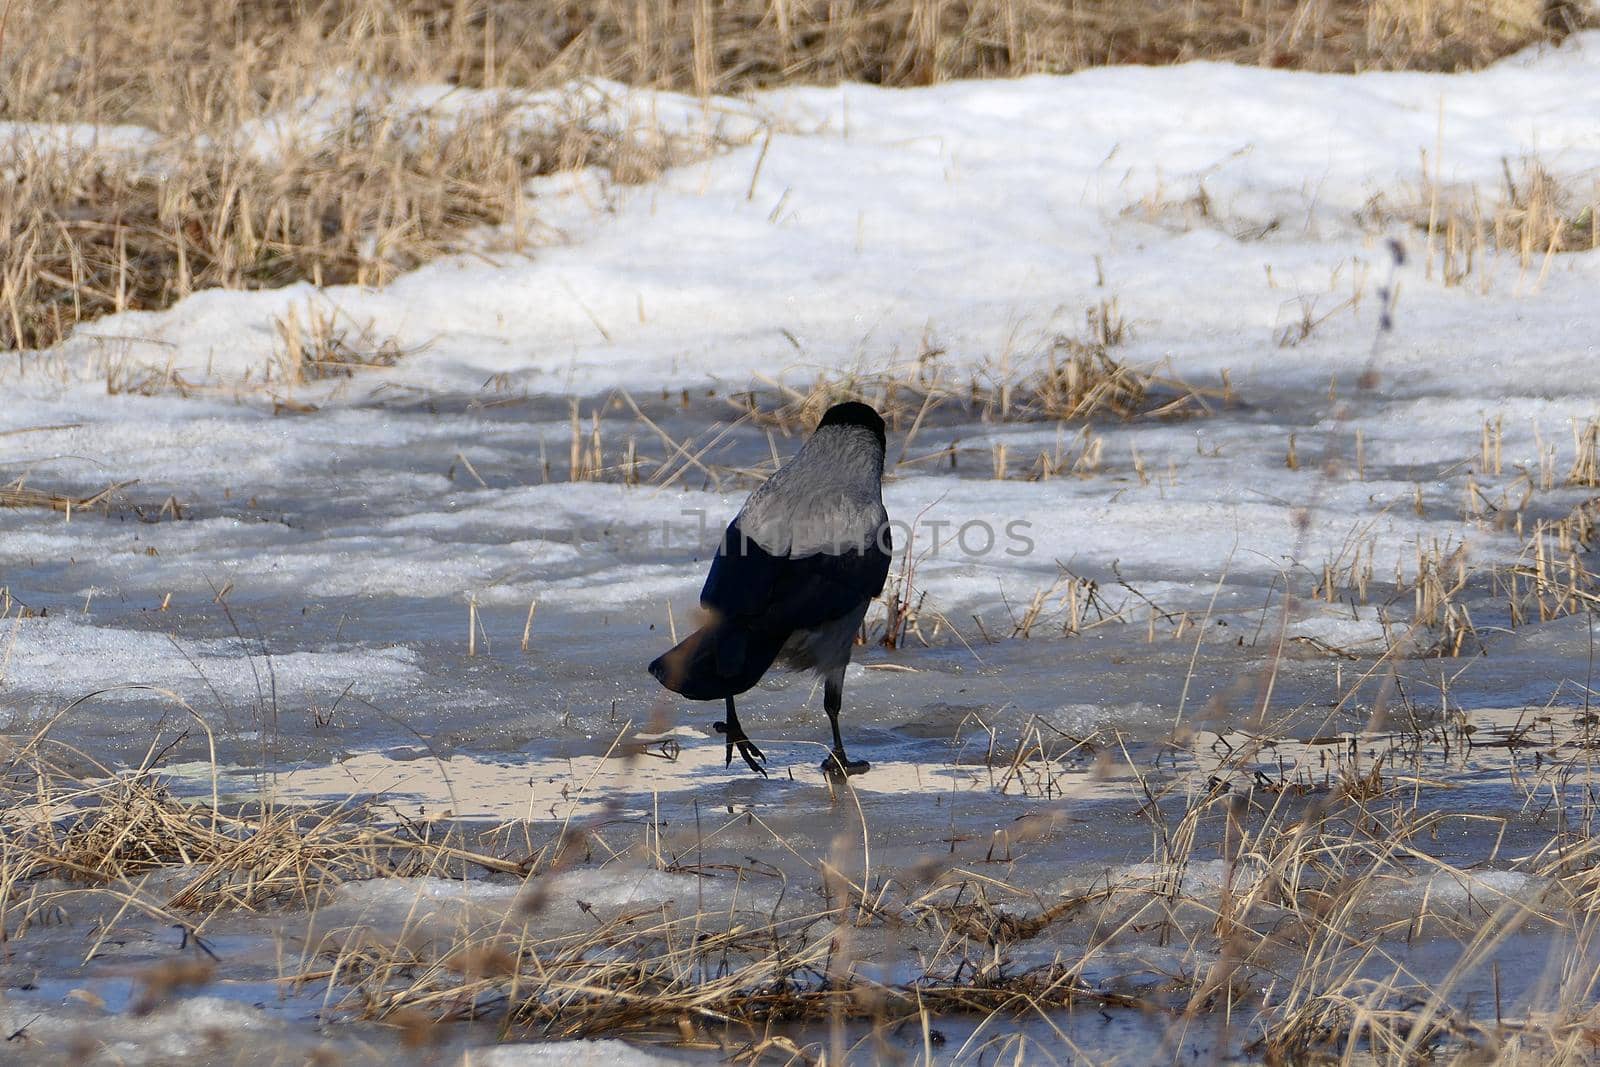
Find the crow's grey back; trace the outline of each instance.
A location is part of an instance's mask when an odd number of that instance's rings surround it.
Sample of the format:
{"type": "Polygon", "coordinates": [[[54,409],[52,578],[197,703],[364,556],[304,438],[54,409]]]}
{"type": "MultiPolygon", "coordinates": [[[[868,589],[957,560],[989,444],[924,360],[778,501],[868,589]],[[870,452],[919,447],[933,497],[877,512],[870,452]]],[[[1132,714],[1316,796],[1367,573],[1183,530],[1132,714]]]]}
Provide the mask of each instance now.
{"type": "Polygon", "coordinates": [[[830,425],[819,428],[795,456],[752,494],[735,520],[743,534],[773,556],[802,557],[822,553],[837,555],[853,550],[862,551],[873,543],[888,518],[880,495],[884,453],[877,436],[870,429],[854,425],[830,425]]]}

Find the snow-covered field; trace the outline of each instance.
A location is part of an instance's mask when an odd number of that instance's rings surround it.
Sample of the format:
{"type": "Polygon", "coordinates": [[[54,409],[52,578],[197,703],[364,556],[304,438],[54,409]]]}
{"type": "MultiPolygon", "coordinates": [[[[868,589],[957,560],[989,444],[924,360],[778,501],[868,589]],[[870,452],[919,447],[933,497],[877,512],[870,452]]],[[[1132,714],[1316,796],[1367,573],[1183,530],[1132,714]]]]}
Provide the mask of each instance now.
{"type": "MultiPolygon", "coordinates": [[[[1328,783],[1330,751],[1389,755],[1379,774],[1449,826],[1412,878],[1381,887],[1396,928],[1365,915],[1372,937],[1408,940],[1403,919],[1420,909],[1451,913],[1403,956],[1408,978],[1434,989],[1487,909],[1549,891],[1538,844],[1579,821],[1583,776],[1530,777],[1509,737],[1567,760],[1566,729],[1586,730],[1593,643],[1586,609],[1519,619],[1504,588],[1541,520],[1561,520],[1589,498],[1600,252],[1502,249],[1468,238],[1469,270],[1444,222],[1511,216],[1506,190],[1549,174],[1577,231],[1594,224],[1600,159],[1600,34],[1468,74],[1315,75],[1198,63],[892,91],[845,85],[712,103],[636,98],[628,106],[718,128],[735,147],[636,187],[573,174],[530,183],[528,209],[557,240],[517,256],[487,232],[481,253],[436,261],[384,287],[197,293],[166,311],[101,318],[55,349],[0,361],[0,480],[83,500],[115,485],[108,507],[0,511],[0,731],[20,744],[45,732],[79,773],[136,766],[158,751],[177,794],[293,802],[375,796],[396,819],[449,813],[548,833],[578,820],[609,843],[567,872],[535,875],[548,898],[584,901],[553,928],[632,906],[780,910],[779,890],[662,869],[663,850],[737,868],[747,856],[814,883],[825,860],[869,887],[932,860],[1002,883],[1032,910],[1097,885],[1155,883],[1204,903],[1262,879],[1213,842],[1175,873],[1162,867],[1149,810],[1177,825],[1215,773],[1272,810],[1293,784],[1328,783]],[[846,687],[846,739],[876,767],[841,795],[816,770],[827,723],[806,680],[779,678],[746,697],[744,720],[778,772],[767,782],[724,768],[712,710],[667,699],[642,669],[690,619],[710,544],[756,479],[796,448],[795,423],[756,418],[825,380],[856,380],[878,402],[927,382],[956,397],[1026,382],[1060,347],[1072,337],[1194,399],[1179,418],[1007,419],[948,400],[918,419],[919,396],[891,429],[888,511],[910,529],[921,639],[860,648],[846,687]],[[399,358],[320,379],[286,371],[283,325],[293,319],[399,358]],[[1433,571],[1471,620],[1466,635],[1416,623],[1418,573],[1433,571]],[[635,731],[649,733],[644,756],[614,758],[635,731]],[[1477,736],[1499,746],[1462,753],[1447,739],[1477,736]],[[1418,738],[1401,770],[1394,736],[1418,738]],[[1461,656],[1422,655],[1447,637],[1461,656]]],[[[417,908],[507,913],[523,889],[505,875],[476,885],[401,878],[342,886],[319,914],[205,916],[226,982],[141,1016],[134,974],[193,948],[156,919],[121,918],[115,952],[69,915],[18,940],[7,960],[0,1024],[58,1051],[94,1032],[121,1062],[167,1062],[197,1051],[174,1035],[213,1032],[239,1063],[329,1044],[351,1058],[383,1056],[395,1031],[361,1026],[335,975],[302,987],[278,981],[312,967],[316,923],[404,925],[417,908]]],[[[1571,935],[1555,919],[1508,933],[1442,1002],[1533,1011],[1547,957],[1571,935]]],[[[1136,993],[1218,965],[1221,949],[1150,934],[1084,964],[1086,980],[1136,993]]],[[[1083,1056],[1098,1063],[1139,1040],[1233,1047],[1228,1029],[1119,1021],[1104,1028],[1061,1017],[1083,1056]]],[[[654,1055],[610,1045],[473,1051],[469,1063],[654,1062],[654,1055]]],[[[913,973],[921,948],[862,931],[861,957],[890,975],[913,973]]],[[[1027,959],[1084,958],[1092,937],[1076,928],[1025,947],[1027,959]]],[[[991,1034],[955,1019],[938,1056],[971,1057],[991,1034]]],[[[450,1048],[493,1043],[495,1031],[461,1024],[450,1048]]],[[[799,1045],[860,1037],[826,1028],[790,1034],[799,1045]]],[[[1018,1025],[1044,1048],[1061,1039],[1038,1021],[1018,1025]]],[[[716,1055],[716,1036],[660,1056],[716,1055]]],[[[921,1056],[921,1030],[889,1038],[921,1056]]]]}

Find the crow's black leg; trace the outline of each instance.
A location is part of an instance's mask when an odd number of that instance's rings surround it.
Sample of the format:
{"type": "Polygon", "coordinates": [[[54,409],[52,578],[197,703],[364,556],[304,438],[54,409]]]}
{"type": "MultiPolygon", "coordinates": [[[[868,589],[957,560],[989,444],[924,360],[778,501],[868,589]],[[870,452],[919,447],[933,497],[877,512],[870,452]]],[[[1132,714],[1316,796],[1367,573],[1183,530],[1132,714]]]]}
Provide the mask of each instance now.
{"type": "Polygon", "coordinates": [[[757,761],[766,759],[764,754],[745,734],[738,720],[733,696],[727,696],[726,701],[726,721],[713,724],[716,731],[725,735],[726,745],[726,753],[725,766],[731,766],[731,759],[736,748],[743,759],[751,769],[765,777],[768,771],[757,761]]]}
{"type": "Polygon", "coordinates": [[[850,761],[846,754],[839,726],[839,715],[842,705],[842,672],[837,676],[828,678],[825,683],[824,705],[831,723],[833,738],[833,751],[822,763],[822,770],[831,777],[844,777],[864,773],[870,769],[870,763],[864,760],[850,761]]]}

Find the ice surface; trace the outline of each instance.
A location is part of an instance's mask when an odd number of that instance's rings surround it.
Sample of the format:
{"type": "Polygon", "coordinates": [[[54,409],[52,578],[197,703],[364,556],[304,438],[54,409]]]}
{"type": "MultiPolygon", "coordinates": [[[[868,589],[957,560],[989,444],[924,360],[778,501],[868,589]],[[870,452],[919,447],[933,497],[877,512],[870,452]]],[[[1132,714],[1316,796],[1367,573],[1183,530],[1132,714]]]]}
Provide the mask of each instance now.
{"type": "MultiPolygon", "coordinates": [[[[1581,616],[1513,627],[1502,595],[1478,581],[1466,593],[1481,644],[1444,663],[1417,656],[1437,635],[1410,628],[1419,555],[1462,558],[1474,570],[1517,560],[1528,532],[1499,517],[1527,494],[1527,520],[1561,518],[1593,490],[1564,484],[1578,427],[1593,416],[1595,251],[1533,260],[1491,253],[1464,285],[1447,285],[1402,211],[1423,201],[1425,151],[1446,195],[1495,198],[1505,161],[1533,157],[1579,191],[1600,165],[1600,33],[1466,74],[1319,75],[1196,64],[889,91],[853,86],[765,93],[709,116],[678,97],[616,97],[596,122],[655,116],[680,131],[723,119],[748,143],[635,189],[587,173],[530,182],[530,205],[561,238],[524,256],[492,251],[431,263],[386,287],[197,293],[168,310],[98,319],[58,349],[0,360],[0,479],[84,497],[121,482],[109,509],[0,511],[0,729],[13,738],[39,731],[108,765],[163,751],[175,790],[207,795],[212,782],[201,718],[215,733],[229,803],[360,800],[416,823],[437,817],[598,828],[626,848],[540,880],[571,928],[626,907],[795,907],[824,860],[862,873],[911,870],[930,857],[992,873],[1034,902],[1108,883],[1169,891],[1178,869],[1153,857],[1140,774],[1173,774],[1191,798],[1239,750],[1266,780],[1327,796],[1331,745],[1364,759],[1408,732],[1461,723],[1501,741],[1573,726],[1591,670],[1591,629],[1581,616]],[[1073,442],[1082,426],[949,419],[890,434],[889,513],[910,523],[924,643],[862,647],[846,681],[845,737],[875,768],[843,795],[818,770],[827,729],[810,679],[779,676],[740,700],[745,724],[770,756],[770,782],[725,769],[716,709],[668,699],[642,667],[688,627],[714,539],[758,476],[798,443],[740,418],[730,394],[929,359],[953,381],[1032,367],[1055,334],[1081,334],[1086,309],[1113,298],[1131,329],[1116,358],[1235,394],[1205,418],[1095,422],[1104,459],[1081,477],[990,479],[997,444],[1019,464],[1073,442]],[[273,319],[314,302],[407,349],[397,366],[301,385],[277,378],[273,319]],[[569,481],[572,399],[584,433],[600,419],[606,463],[672,453],[619,390],[697,460],[667,486],[569,481]],[[1376,351],[1377,386],[1358,386],[1372,353],[1390,235],[1408,244],[1395,327],[1376,351]],[[151,396],[108,391],[107,373],[169,369],[186,384],[151,396]],[[1357,561],[1371,576],[1367,602],[1315,593],[1324,573],[1357,561]],[[1379,721],[1379,657],[1393,646],[1407,722],[1379,721]],[[973,551],[958,532],[1016,524],[1030,547],[973,551]],[[1099,598],[1069,637],[1064,569],[1099,598]],[[740,885],[721,874],[755,856],[777,865],[770,884],[740,885]],[[1504,426],[1500,472],[1482,462],[1484,420],[1504,426]],[[642,862],[635,845],[644,825],[664,865],[642,862]],[[961,465],[896,461],[951,448],[961,465]],[[1059,758],[1029,759],[1027,741],[1042,736],[1059,758]],[[1270,722],[1250,709],[1270,677],[1270,722]],[[1052,588],[1023,640],[1029,601],[1052,588]]],[[[268,928],[239,916],[216,922],[262,970],[239,1000],[197,996],[147,1018],[127,1013],[132,979],[65,940],[9,971],[4,1021],[58,1043],[88,1024],[125,1060],[159,1062],[183,1031],[263,1027],[278,1041],[310,1040],[316,1006],[277,998],[273,944],[301,952],[309,921],[268,928]],[[113,1005],[96,1015],[75,988],[113,1005]]],[[[1465,875],[1421,866],[1385,891],[1395,919],[1422,907],[1472,915],[1543,889],[1512,861],[1548,839],[1514,744],[1430,751],[1409,780],[1434,812],[1465,804],[1483,821],[1449,825],[1430,846],[1465,875]]],[[[404,878],[340,887],[315,925],[500,922],[529,889],[503,875],[476,883],[404,878]]],[[[472,1050],[468,1062],[658,1062],[652,1053],[602,1043],[472,1050]]],[[[1222,889],[1258,886],[1259,866],[1230,866],[1211,852],[1183,866],[1176,889],[1210,907],[1222,889]]],[[[445,116],[488,103],[470,94],[418,87],[404,99],[445,116]]],[[[325,98],[248,137],[314,136],[325,98]]],[[[1530,929],[1505,949],[1534,972],[1550,944],[1530,929]]],[[[175,951],[162,929],[116,950],[145,960],[175,951]]],[[[1447,948],[1418,942],[1417,968],[1449,971],[1447,948]]],[[[1196,964],[1141,944],[1141,968],[1196,964]]],[[[910,966],[907,946],[882,943],[881,966],[910,966]]],[[[1036,951],[1079,951],[1071,931],[1036,951]]]]}

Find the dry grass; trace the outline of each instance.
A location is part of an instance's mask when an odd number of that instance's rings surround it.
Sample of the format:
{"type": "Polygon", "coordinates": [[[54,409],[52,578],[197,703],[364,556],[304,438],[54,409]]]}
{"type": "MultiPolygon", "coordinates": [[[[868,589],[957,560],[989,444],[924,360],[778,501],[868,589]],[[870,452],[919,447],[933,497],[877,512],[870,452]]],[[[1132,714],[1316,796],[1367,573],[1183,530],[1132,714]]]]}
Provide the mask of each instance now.
{"type": "Polygon", "coordinates": [[[371,322],[363,324],[353,322],[338,309],[312,303],[304,308],[304,323],[299,309],[292,309],[273,324],[281,345],[276,362],[280,379],[288,384],[338,377],[350,377],[358,370],[394,366],[404,353],[394,338],[375,339],[371,322]]]}
{"type": "Polygon", "coordinates": [[[1127,603],[1117,607],[1110,604],[1095,580],[1078,575],[1058,563],[1058,576],[1050,585],[1036,590],[1025,604],[1007,607],[1012,627],[1010,638],[1030,639],[1036,629],[1059,622],[1059,633],[1065,636],[1076,636],[1105,624],[1126,622],[1127,603]]]}
{"type": "Polygon", "coordinates": [[[1575,420],[1573,424],[1574,459],[1566,479],[1566,484],[1571,487],[1600,488],[1600,418],[1592,418],[1580,426],[1575,420]]]}
{"type": "Polygon", "coordinates": [[[1380,226],[1399,220],[1424,234],[1423,259],[1427,278],[1439,277],[1447,286],[1462,285],[1475,276],[1486,290],[1491,283],[1490,267],[1504,256],[1515,260],[1519,280],[1543,280],[1555,255],[1600,249],[1600,181],[1590,174],[1556,176],[1540,159],[1504,160],[1502,185],[1490,203],[1475,189],[1466,192],[1441,184],[1433,172],[1438,165],[1424,160],[1424,177],[1419,190],[1392,211],[1376,199],[1362,215],[1380,226]]]}
{"type": "MultiPolygon", "coordinates": [[[[1114,298],[1086,309],[1081,333],[1056,333],[1029,350],[1005,349],[988,356],[978,368],[963,375],[952,374],[943,364],[944,349],[925,339],[918,356],[878,370],[819,376],[801,387],[770,378],[757,378],[776,395],[776,403],[752,390],[729,397],[744,418],[787,434],[807,432],[830,405],[849,400],[868,403],[881,413],[892,432],[906,434],[900,461],[914,463],[954,461],[946,451],[914,455],[916,438],[924,427],[954,418],[988,423],[1123,420],[1135,418],[1178,418],[1206,415],[1234,399],[1226,375],[1217,386],[1197,386],[1182,380],[1168,364],[1136,368],[1115,354],[1133,335],[1114,298]]],[[[1100,450],[1088,436],[1071,456],[1061,453],[1035,468],[1041,478],[1060,473],[1064,469],[1091,470],[1099,464],[1100,450]]],[[[1010,464],[999,464],[996,476],[1005,476],[1010,464]]]]}
{"type": "MultiPolygon", "coordinates": [[[[203,287],[271,288],[299,281],[377,285],[444,252],[460,247],[468,231],[483,225],[514,222],[513,245],[527,241],[529,222],[523,215],[523,182],[534,175],[589,165],[613,166],[634,149],[634,134],[591,129],[585,114],[564,115],[540,129],[521,109],[485,107],[460,118],[398,107],[372,113],[356,106],[335,117],[330,136],[290,146],[268,158],[234,142],[218,146],[165,144],[131,157],[111,151],[14,141],[0,158],[0,168],[28,175],[0,198],[0,241],[13,251],[0,274],[0,346],[39,348],[59,342],[78,323],[114,311],[162,308],[203,287]]],[[[659,164],[664,165],[675,151],[661,142],[659,164]]]]}
{"type": "MultiPolygon", "coordinates": [[[[0,195],[0,240],[10,252],[0,278],[0,347],[45,347],[65,337],[75,324],[115,310],[162,308],[197,288],[268,288],[296,281],[377,285],[439,254],[464,247],[466,235],[479,226],[508,223],[513,247],[536,235],[522,187],[537,175],[598,164],[620,181],[648,180],[669,163],[712,146],[678,143],[654,130],[619,128],[595,93],[570,92],[543,101],[501,93],[428,105],[407,97],[407,85],[450,83],[467,62],[461,49],[492,44],[438,36],[421,8],[369,1],[340,5],[213,4],[168,0],[154,5],[14,3],[0,52],[0,117],[10,120],[89,123],[109,128],[82,140],[21,129],[0,150],[0,171],[21,176],[0,195]],[[111,127],[122,122],[146,128],[132,141],[111,127]],[[17,48],[18,41],[50,41],[51,47],[17,48]]],[[[482,84],[496,91],[511,83],[490,76],[482,84]]]]}
{"type": "Polygon", "coordinates": [[[0,508],[42,508],[63,513],[69,520],[75,511],[86,511],[96,509],[107,512],[121,491],[137,483],[132,481],[113,484],[98,492],[84,496],[77,496],[31,486],[23,478],[5,485],[0,485],[0,508]]]}
{"type": "Polygon", "coordinates": [[[1496,573],[1495,584],[1504,597],[1513,625],[1542,622],[1577,614],[1593,614],[1600,605],[1600,575],[1591,570],[1586,556],[1596,541],[1598,501],[1590,500],[1577,505],[1564,518],[1536,521],[1517,560],[1496,573]]]}
{"type": "Polygon", "coordinates": [[[1285,0],[1174,5],[1147,0],[1059,5],[1040,0],[969,3],[946,0],[861,0],[850,4],[745,0],[714,5],[610,0],[523,5],[427,0],[164,1],[156,5],[17,2],[11,22],[12,41],[50,38],[57,46],[9,58],[9,112],[34,117],[162,122],[175,115],[161,106],[183,95],[202,99],[219,88],[206,75],[219,62],[240,73],[245,89],[265,96],[278,90],[286,69],[336,41],[359,41],[349,54],[354,72],[406,79],[422,71],[433,81],[470,87],[545,86],[577,76],[598,74],[641,86],[718,93],[796,82],[864,81],[888,85],[924,84],[951,78],[1008,77],[1111,63],[1166,63],[1198,58],[1319,70],[1409,69],[1456,70],[1478,66],[1536,41],[1561,37],[1583,23],[1578,5],[1540,0],[1386,0],[1316,4],[1285,0]],[[191,72],[177,86],[163,83],[175,69],[191,72]]]}
{"type": "Polygon", "coordinates": [[[1476,651],[1483,650],[1469,610],[1461,595],[1468,587],[1470,571],[1466,544],[1442,545],[1435,543],[1417,546],[1414,577],[1410,584],[1414,607],[1411,626],[1424,626],[1437,635],[1427,654],[1442,656],[1459,656],[1470,646],[1476,651]]]}
{"type": "Polygon", "coordinates": [[[156,915],[314,906],[340,883],[371,878],[412,875],[463,876],[467,868],[516,873],[515,863],[467,850],[460,837],[424,825],[393,827],[359,806],[314,809],[179,801],[153,772],[156,754],[138,771],[118,773],[89,761],[90,777],[83,775],[84,756],[37,737],[32,744],[6,752],[9,766],[0,800],[5,856],[0,871],[0,917],[12,936],[24,936],[30,924],[53,913],[78,885],[125,893],[136,911],[156,915]],[[153,893],[138,885],[142,877],[158,870],[180,875],[153,893]],[[42,895],[30,887],[58,880],[70,887],[42,895]]]}

